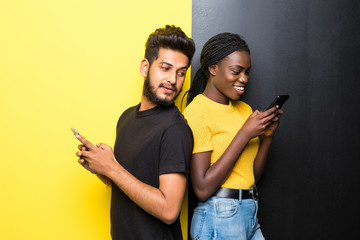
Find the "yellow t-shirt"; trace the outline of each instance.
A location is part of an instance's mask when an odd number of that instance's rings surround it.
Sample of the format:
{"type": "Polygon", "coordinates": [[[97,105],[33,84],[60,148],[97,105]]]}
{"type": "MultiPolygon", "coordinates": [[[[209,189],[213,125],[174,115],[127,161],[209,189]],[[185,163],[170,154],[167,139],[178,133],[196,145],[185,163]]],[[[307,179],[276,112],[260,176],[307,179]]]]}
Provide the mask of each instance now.
{"type": "MultiPolygon", "coordinates": [[[[193,132],[194,138],[194,145],[193,154],[201,152],[211,151],[211,165],[215,163],[221,156],[247,119],[252,113],[251,107],[247,104],[241,101],[230,101],[229,105],[220,104],[209,99],[200,93],[194,99],[184,110],[184,115],[187,120],[189,125],[193,132]]],[[[255,183],[253,168],[254,161],[258,151],[260,141],[258,137],[250,140],[237,161],[228,178],[221,187],[237,189],[235,188],[248,189],[255,183]]]]}

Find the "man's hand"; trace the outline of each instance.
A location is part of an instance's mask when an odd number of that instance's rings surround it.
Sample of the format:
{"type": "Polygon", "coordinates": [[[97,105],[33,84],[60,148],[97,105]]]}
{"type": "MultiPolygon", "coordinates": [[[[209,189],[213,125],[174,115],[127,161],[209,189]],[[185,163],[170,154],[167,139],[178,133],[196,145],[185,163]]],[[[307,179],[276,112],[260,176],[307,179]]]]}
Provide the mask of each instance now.
{"type": "Polygon", "coordinates": [[[116,160],[111,147],[105,144],[101,143],[94,145],[87,140],[81,135],[76,135],[77,139],[84,145],[79,145],[80,152],[75,153],[79,158],[78,162],[86,169],[91,172],[94,173],[106,176],[108,176],[110,173],[118,163],[116,160]]]}
{"type": "Polygon", "coordinates": [[[136,178],[120,165],[116,160],[111,147],[101,143],[94,145],[80,135],[76,135],[79,141],[83,143],[83,145],[79,145],[79,150],[76,154],[79,158],[78,162],[85,168],[91,172],[96,174],[105,176],[118,186],[130,199],[143,209],[155,217],[168,224],[173,223],[178,217],[180,210],[186,187],[186,176],[182,173],[171,173],[160,175],[159,180],[159,188],[156,188],[142,182],[136,178]]]}

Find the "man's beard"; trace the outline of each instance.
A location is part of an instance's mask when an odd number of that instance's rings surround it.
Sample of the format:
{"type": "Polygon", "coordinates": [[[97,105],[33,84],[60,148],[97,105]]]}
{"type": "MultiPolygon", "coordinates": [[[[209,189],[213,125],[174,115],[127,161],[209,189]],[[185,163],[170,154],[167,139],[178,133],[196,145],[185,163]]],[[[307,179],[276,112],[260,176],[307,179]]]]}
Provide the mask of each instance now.
{"type": "MultiPolygon", "coordinates": [[[[165,99],[161,99],[157,96],[153,86],[151,84],[149,75],[148,74],[144,82],[143,90],[143,94],[148,100],[157,105],[164,106],[169,106],[173,104],[174,102],[174,101],[181,91],[181,90],[171,99],[169,100],[165,99]]],[[[175,92],[177,92],[177,90],[176,86],[171,86],[173,87],[175,92]]],[[[160,84],[160,88],[161,86],[163,84],[160,84]]]]}

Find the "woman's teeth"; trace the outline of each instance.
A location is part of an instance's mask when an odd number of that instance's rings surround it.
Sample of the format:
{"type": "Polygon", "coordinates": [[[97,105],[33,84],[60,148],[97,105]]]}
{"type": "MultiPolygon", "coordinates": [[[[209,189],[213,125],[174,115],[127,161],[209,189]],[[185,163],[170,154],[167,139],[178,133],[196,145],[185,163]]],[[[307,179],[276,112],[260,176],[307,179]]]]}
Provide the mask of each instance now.
{"type": "Polygon", "coordinates": [[[235,89],[239,91],[244,91],[244,87],[234,86],[235,89]]]}

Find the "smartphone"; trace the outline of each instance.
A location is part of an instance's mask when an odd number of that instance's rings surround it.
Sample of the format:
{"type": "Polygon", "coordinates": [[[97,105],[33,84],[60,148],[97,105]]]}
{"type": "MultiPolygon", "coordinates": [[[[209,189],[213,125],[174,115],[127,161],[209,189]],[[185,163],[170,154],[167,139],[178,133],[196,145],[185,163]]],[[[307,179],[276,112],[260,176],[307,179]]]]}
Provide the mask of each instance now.
{"type": "Polygon", "coordinates": [[[76,130],[73,126],[71,129],[75,136],[77,135],[81,135],[80,134],[77,129],[76,130]]]}
{"type": "Polygon", "coordinates": [[[278,105],[280,109],[285,102],[286,102],[289,97],[289,95],[280,95],[276,96],[272,103],[265,109],[267,110],[277,105],[278,105]]]}
{"type": "MultiPolygon", "coordinates": [[[[80,134],[77,129],[76,130],[73,126],[71,129],[75,136],[81,135],[80,134]]],[[[89,151],[89,148],[86,147],[86,150],[89,151]]]]}

